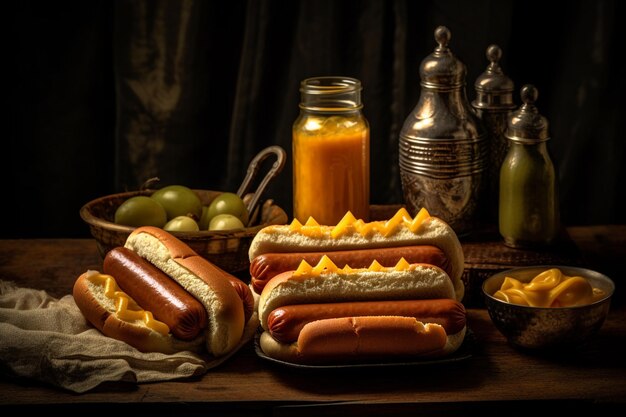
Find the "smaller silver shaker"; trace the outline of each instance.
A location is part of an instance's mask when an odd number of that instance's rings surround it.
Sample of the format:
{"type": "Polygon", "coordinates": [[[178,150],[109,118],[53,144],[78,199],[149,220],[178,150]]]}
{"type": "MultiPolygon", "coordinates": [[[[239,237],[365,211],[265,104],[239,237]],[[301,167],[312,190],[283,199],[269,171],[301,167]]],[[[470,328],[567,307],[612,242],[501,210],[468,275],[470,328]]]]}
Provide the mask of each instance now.
{"type": "Polygon", "coordinates": [[[399,135],[399,167],[405,205],[413,215],[424,206],[432,215],[443,219],[459,234],[467,234],[476,229],[479,223],[478,214],[486,178],[487,147],[485,129],[469,104],[465,89],[466,66],[453,55],[448,46],[451,36],[450,30],[440,25],[435,31],[435,39],[438,45],[432,53],[423,59],[420,65],[421,91],[418,103],[406,119],[399,135]]]}
{"type": "Polygon", "coordinates": [[[508,150],[509,142],[504,135],[507,125],[507,116],[515,107],[513,98],[514,84],[510,78],[504,74],[499,64],[503,52],[499,46],[492,44],[486,50],[486,56],[489,63],[486,69],[476,80],[474,86],[476,93],[476,99],[471,103],[477,115],[482,121],[487,132],[487,140],[489,151],[487,165],[488,178],[486,186],[487,190],[484,203],[485,207],[484,214],[484,221],[488,224],[494,225],[498,223],[499,183],[500,168],[508,150]]]}

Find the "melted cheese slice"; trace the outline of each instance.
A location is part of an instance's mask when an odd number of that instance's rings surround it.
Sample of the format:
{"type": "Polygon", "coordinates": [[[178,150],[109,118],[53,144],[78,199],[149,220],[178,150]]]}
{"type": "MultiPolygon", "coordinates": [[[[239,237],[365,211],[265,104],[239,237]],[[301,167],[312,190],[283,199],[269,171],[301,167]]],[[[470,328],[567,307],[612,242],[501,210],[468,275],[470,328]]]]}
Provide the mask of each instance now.
{"type": "Polygon", "coordinates": [[[115,314],[118,319],[127,322],[141,321],[149,328],[165,336],[169,334],[170,329],[166,324],[154,318],[152,313],[143,309],[129,296],[119,288],[114,278],[110,275],[95,272],[87,276],[88,281],[95,285],[104,287],[105,296],[113,301],[116,310],[115,314]]]}
{"type": "MultiPolygon", "coordinates": [[[[381,221],[365,222],[361,219],[356,219],[349,210],[340,221],[335,226],[331,226],[330,236],[334,239],[338,239],[345,235],[357,233],[367,238],[373,234],[379,234],[385,237],[391,236],[403,228],[407,229],[414,233],[418,232],[420,227],[424,221],[430,217],[428,211],[423,207],[414,218],[409,213],[405,208],[400,208],[394,216],[386,221],[381,221]]],[[[296,218],[289,226],[289,230],[312,238],[323,237],[324,231],[330,226],[323,226],[313,219],[311,216],[303,226],[296,218]]]]}
{"type": "Polygon", "coordinates": [[[342,268],[337,267],[328,256],[324,255],[316,265],[312,266],[303,259],[292,276],[297,277],[313,277],[331,273],[342,274],[348,274],[367,271],[372,272],[408,271],[414,270],[416,266],[410,264],[402,257],[394,267],[383,267],[378,261],[374,260],[368,268],[353,268],[348,265],[342,268]]]}

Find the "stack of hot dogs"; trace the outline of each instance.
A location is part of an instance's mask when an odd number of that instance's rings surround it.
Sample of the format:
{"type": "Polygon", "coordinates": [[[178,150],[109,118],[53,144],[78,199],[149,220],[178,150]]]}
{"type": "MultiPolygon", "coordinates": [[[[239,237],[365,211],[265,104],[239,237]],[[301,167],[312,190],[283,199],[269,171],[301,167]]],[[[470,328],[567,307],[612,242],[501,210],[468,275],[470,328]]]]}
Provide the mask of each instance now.
{"type": "Polygon", "coordinates": [[[461,280],[464,264],[462,247],[455,233],[447,223],[430,215],[424,209],[413,218],[405,209],[401,209],[390,220],[366,223],[356,219],[349,213],[335,226],[321,226],[311,219],[303,225],[296,220],[289,225],[271,226],[262,229],[252,241],[249,253],[252,290],[258,295],[258,313],[263,332],[260,338],[260,347],[267,356],[292,363],[319,364],[383,361],[402,358],[429,358],[446,356],[456,351],[462,343],[467,328],[465,310],[461,302],[465,288],[461,280]]]}
{"type": "Polygon", "coordinates": [[[128,238],[124,247],[115,248],[106,255],[103,265],[103,273],[96,271],[87,271],[78,278],[74,286],[73,295],[77,305],[85,317],[105,335],[124,341],[141,351],[171,353],[184,350],[206,352],[216,357],[225,355],[233,351],[241,341],[246,323],[251,319],[255,302],[248,285],[199,256],[187,245],[166,231],[155,227],[141,227],[134,230],[128,238]]]}

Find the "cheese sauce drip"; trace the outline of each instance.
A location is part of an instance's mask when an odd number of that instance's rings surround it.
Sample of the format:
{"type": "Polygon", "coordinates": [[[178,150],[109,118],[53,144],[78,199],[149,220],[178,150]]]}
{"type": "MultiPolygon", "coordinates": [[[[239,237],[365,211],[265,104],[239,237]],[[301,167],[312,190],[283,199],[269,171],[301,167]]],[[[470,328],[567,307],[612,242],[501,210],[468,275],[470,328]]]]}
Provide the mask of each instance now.
{"type": "Polygon", "coordinates": [[[523,283],[513,277],[506,277],[499,290],[494,293],[494,297],[509,303],[534,307],[567,307],[591,304],[605,297],[606,293],[602,289],[594,288],[585,278],[578,276],[568,276],[564,274],[557,268],[551,268],[537,275],[528,283],[523,283]]]}
{"type": "Polygon", "coordinates": [[[381,221],[365,222],[361,219],[356,219],[349,210],[340,221],[334,226],[322,226],[310,216],[307,222],[303,225],[295,218],[289,226],[290,231],[314,238],[319,238],[324,237],[328,233],[332,239],[337,239],[345,235],[357,233],[366,238],[374,234],[379,234],[385,237],[389,237],[403,228],[407,229],[414,233],[418,231],[423,222],[430,217],[428,211],[423,207],[414,218],[409,213],[405,208],[400,208],[393,217],[386,221],[381,221]]]}
{"type": "Polygon", "coordinates": [[[166,324],[154,318],[152,313],[143,309],[129,296],[119,288],[114,278],[110,275],[102,274],[95,271],[86,277],[93,284],[104,287],[105,296],[113,301],[116,309],[115,313],[118,318],[126,322],[141,321],[149,328],[165,336],[169,334],[170,329],[166,324]]]}
{"type": "Polygon", "coordinates": [[[380,263],[375,260],[372,263],[368,268],[352,268],[348,265],[342,268],[337,267],[328,256],[324,255],[320,260],[317,265],[312,266],[304,260],[302,260],[298,268],[293,274],[294,277],[309,277],[332,273],[343,274],[348,274],[358,272],[380,272],[403,271],[410,271],[415,269],[417,265],[411,265],[402,257],[394,267],[383,267],[380,263]]]}

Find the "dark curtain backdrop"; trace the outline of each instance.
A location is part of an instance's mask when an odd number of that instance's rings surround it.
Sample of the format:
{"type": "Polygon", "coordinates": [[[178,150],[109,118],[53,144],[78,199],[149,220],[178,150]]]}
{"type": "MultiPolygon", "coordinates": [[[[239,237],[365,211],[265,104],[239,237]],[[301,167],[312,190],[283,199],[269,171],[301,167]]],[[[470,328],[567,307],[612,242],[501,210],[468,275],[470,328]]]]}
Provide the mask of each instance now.
{"type": "MultiPolygon", "coordinates": [[[[503,48],[502,68],[516,82],[516,104],[522,84],[533,83],[539,88],[538,108],[549,120],[552,139],[548,146],[558,169],[563,223],[570,225],[625,222],[624,201],[624,39],[619,28],[625,17],[623,2],[609,0],[569,1],[557,8],[544,1],[419,1],[415,0],[205,1],[62,0],[53,2],[13,1],[3,16],[9,27],[5,60],[9,133],[2,166],[9,188],[2,198],[5,215],[1,237],[87,237],[89,232],[77,213],[85,202],[106,194],[136,189],[148,178],[158,176],[163,184],[183,184],[197,188],[236,191],[254,154],[269,145],[281,145],[291,157],[291,125],[298,114],[299,82],[308,76],[343,75],[359,78],[363,84],[364,111],[371,125],[371,201],[380,205],[402,202],[397,163],[397,135],[420,95],[418,63],[436,47],[432,32],[439,25],[445,25],[452,31],[451,49],[468,67],[466,92],[470,101],[474,98],[473,80],[486,68],[485,48],[494,42],[503,48]]],[[[291,213],[291,158],[282,173],[270,186],[266,194],[291,213]]]]}

